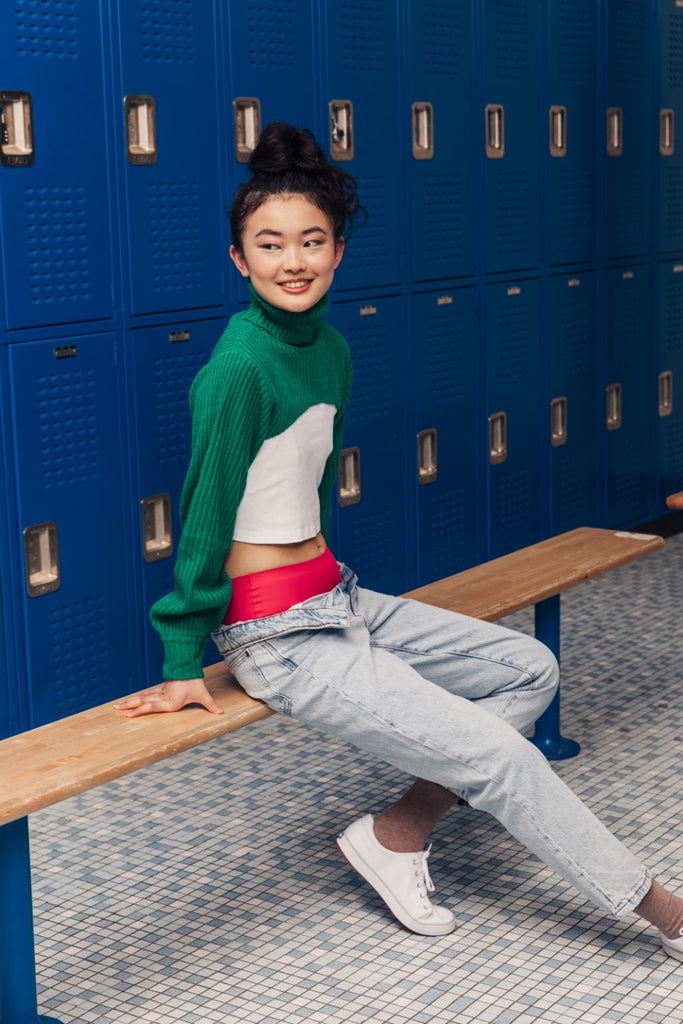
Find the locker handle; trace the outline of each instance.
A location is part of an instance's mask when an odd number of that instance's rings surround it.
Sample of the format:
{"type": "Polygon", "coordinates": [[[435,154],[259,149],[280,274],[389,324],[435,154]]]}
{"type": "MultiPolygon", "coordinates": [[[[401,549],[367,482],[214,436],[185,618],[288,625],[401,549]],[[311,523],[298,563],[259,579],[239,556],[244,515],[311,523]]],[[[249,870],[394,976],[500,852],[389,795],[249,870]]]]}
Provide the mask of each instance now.
{"type": "Polygon", "coordinates": [[[506,461],[508,452],[507,449],[507,420],[505,411],[490,415],[488,422],[489,424],[489,461],[491,465],[501,464],[506,461]]]}
{"type": "Polygon", "coordinates": [[[568,436],[567,425],[567,397],[560,397],[551,400],[551,443],[553,447],[558,447],[566,444],[568,436]]]}
{"type": "Polygon", "coordinates": [[[415,102],[412,106],[413,144],[412,145],[414,159],[432,159],[434,155],[434,129],[433,106],[430,102],[415,102]]]}
{"type": "Polygon", "coordinates": [[[621,108],[609,108],[607,111],[607,152],[609,156],[621,156],[623,149],[623,112],[621,108]]]}
{"type": "Polygon", "coordinates": [[[418,484],[423,485],[434,482],[438,475],[438,462],[437,433],[436,429],[429,429],[419,432],[417,437],[418,445],[418,484]]]}
{"type": "Polygon", "coordinates": [[[156,163],[158,157],[156,125],[156,110],[154,97],[150,95],[131,95],[124,97],[127,150],[127,161],[133,165],[148,165],[156,163]]]}
{"type": "Polygon", "coordinates": [[[608,431],[613,431],[621,428],[622,422],[622,398],[621,385],[618,383],[608,386],[606,390],[607,408],[606,426],[608,431]]]}
{"type": "Polygon", "coordinates": [[[330,152],[333,159],[339,161],[351,161],[354,157],[354,140],[353,105],[351,101],[345,100],[332,100],[329,104],[330,138],[330,152]]]}
{"type": "Polygon", "coordinates": [[[551,157],[556,158],[565,157],[567,153],[567,114],[566,107],[562,106],[551,106],[549,112],[549,149],[551,157]]]}
{"type": "Polygon", "coordinates": [[[660,373],[658,380],[659,388],[659,417],[665,417],[671,415],[673,410],[673,374],[671,370],[660,373]]]}
{"type": "Polygon", "coordinates": [[[486,157],[493,159],[499,159],[504,157],[505,147],[504,106],[496,104],[490,104],[485,107],[486,127],[486,157]]]}
{"type": "Polygon", "coordinates": [[[660,112],[660,126],[659,151],[662,156],[671,156],[674,152],[674,109],[662,109],[660,112]]]}
{"type": "Polygon", "coordinates": [[[235,150],[235,155],[238,162],[247,163],[255,148],[261,133],[261,104],[259,99],[254,97],[237,97],[233,103],[235,150]]]}
{"type": "Polygon", "coordinates": [[[23,532],[26,586],[29,597],[37,597],[56,591],[61,585],[61,574],[57,527],[55,522],[47,522],[27,527],[23,532]]]}
{"type": "Polygon", "coordinates": [[[340,454],[338,491],[339,503],[342,508],[359,503],[361,499],[361,477],[360,450],[357,446],[343,450],[340,454]]]}
{"type": "Polygon", "coordinates": [[[31,96],[28,92],[8,91],[0,91],[0,161],[2,165],[10,167],[29,166],[34,163],[33,121],[31,96]]]}
{"type": "Polygon", "coordinates": [[[173,534],[171,508],[171,499],[169,493],[162,493],[142,499],[141,505],[143,540],[143,554],[145,562],[151,563],[171,557],[173,551],[173,534]]]}

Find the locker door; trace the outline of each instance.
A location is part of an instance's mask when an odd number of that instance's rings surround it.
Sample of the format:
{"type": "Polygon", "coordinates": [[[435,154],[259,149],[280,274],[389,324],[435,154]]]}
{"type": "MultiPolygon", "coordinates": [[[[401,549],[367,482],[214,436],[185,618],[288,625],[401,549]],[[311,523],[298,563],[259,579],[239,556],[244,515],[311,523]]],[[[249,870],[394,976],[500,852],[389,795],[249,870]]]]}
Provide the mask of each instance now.
{"type": "Polygon", "coordinates": [[[410,172],[410,185],[407,196],[412,219],[412,240],[409,246],[412,280],[419,282],[473,275],[475,263],[474,248],[476,224],[474,160],[474,91],[473,86],[472,5],[464,0],[449,4],[435,4],[427,0],[411,0],[407,61],[408,92],[401,120],[412,123],[412,153],[407,162],[410,172]]]}
{"type": "Polygon", "coordinates": [[[328,0],[325,9],[323,33],[326,58],[326,103],[334,105],[320,112],[327,127],[331,155],[345,169],[357,178],[360,201],[368,211],[368,222],[358,228],[335,278],[335,291],[378,288],[400,283],[405,211],[399,198],[400,168],[409,158],[399,145],[401,131],[397,127],[398,52],[396,5],[378,0],[369,0],[361,6],[353,0],[328,0]]]}
{"type": "Polygon", "coordinates": [[[224,231],[226,198],[221,181],[220,128],[217,107],[216,31],[212,3],[196,4],[159,0],[140,4],[140,0],[118,0],[120,64],[119,122],[126,149],[120,158],[125,182],[127,264],[131,311],[133,315],[222,306],[224,299],[223,265],[225,260],[224,231]]]}
{"type": "Polygon", "coordinates": [[[125,568],[127,559],[122,502],[122,445],[116,337],[111,334],[78,337],[65,346],[64,341],[29,342],[9,347],[9,358],[15,474],[18,499],[14,545],[15,603],[22,608],[27,685],[34,727],[131,691],[129,615],[137,613],[127,587],[125,568]]]}
{"type": "Polygon", "coordinates": [[[484,248],[484,268],[489,274],[537,267],[540,261],[539,176],[539,70],[539,6],[524,0],[485,0],[482,4],[484,100],[478,137],[481,141],[485,203],[484,248]]]}
{"type": "Polygon", "coordinates": [[[657,373],[659,394],[658,445],[659,488],[657,506],[662,509],[667,495],[683,490],[683,333],[681,326],[683,315],[683,263],[661,263],[657,268],[657,280],[660,329],[657,373]]]}
{"type": "Polygon", "coordinates": [[[651,177],[652,171],[651,142],[654,138],[651,110],[651,12],[649,0],[606,0],[606,61],[607,81],[606,108],[603,112],[605,128],[606,193],[605,198],[607,221],[606,253],[609,259],[630,258],[649,254],[651,245],[651,177]]]}
{"type": "MultiPolygon", "coordinates": [[[[136,543],[135,564],[142,582],[143,607],[140,620],[144,628],[144,676],[152,686],[162,678],[163,649],[158,635],[149,622],[149,609],[156,600],[173,589],[173,572],[180,533],[179,506],[182,488],[191,452],[191,420],[188,402],[189,388],[199,369],[207,362],[224,326],[223,319],[140,329],[130,332],[127,341],[131,384],[129,393],[133,412],[135,448],[133,459],[136,474],[132,498],[132,511],[136,543]]],[[[208,645],[209,662],[218,660],[213,645],[208,645]]]]}
{"type": "Polygon", "coordinates": [[[577,264],[597,260],[596,204],[597,200],[597,156],[596,152],[597,126],[597,6],[594,0],[548,0],[545,7],[546,29],[544,102],[542,130],[547,134],[542,143],[544,166],[548,192],[547,260],[550,265],[577,264]]]}
{"type": "Polygon", "coordinates": [[[368,301],[334,302],[328,319],[348,340],[353,360],[354,385],[346,417],[340,483],[344,486],[343,507],[337,507],[337,557],[346,562],[358,573],[361,584],[375,590],[398,594],[405,592],[414,574],[414,534],[407,521],[404,445],[404,412],[406,380],[400,297],[390,297],[368,301]]]}
{"type": "Polygon", "coordinates": [[[683,10],[675,0],[662,0],[659,9],[658,46],[656,51],[659,101],[655,114],[659,119],[659,148],[655,158],[658,168],[659,211],[657,245],[659,253],[683,253],[683,134],[683,60],[680,45],[683,28],[683,10]]]}
{"type": "Polygon", "coordinates": [[[3,136],[0,165],[0,230],[6,324],[10,329],[108,319],[113,315],[111,221],[103,73],[100,5],[89,0],[73,0],[68,4],[3,3],[0,15],[2,50],[0,93],[0,119],[3,136]]]}
{"type": "Polygon", "coordinates": [[[488,499],[489,503],[489,557],[493,558],[537,541],[547,534],[547,481],[543,464],[545,411],[542,407],[539,325],[540,288],[538,280],[523,280],[515,282],[485,286],[488,378],[487,408],[489,437],[488,499]]]}
{"type": "Polygon", "coordinates": [[[477,333],[473,287],[414,295],[413,300],[414,312],[413,377],[415,390],[415,427],[410,438],[412,479],[417,497],[418,586],[459,571],[484,560],[485,512],[482,469],[484,450],[479,426],[482,414],[481,388],[482,374],[481,344],[477,333]]]}
{"type": "Polygon", "coordinates": [[[545,442],[550,461],[551,534],[557,534],[577,527],[602,525],[603,516],[600,500],[599,453],[596,440],[600,435],[602,405],[599,400],[598,375],[598,353],[596,323],[597,308],[596,275],[589,271],[548,279],[547,332],[549,343],[549,388],[546,393],[545,442]]]}
{"type": "Polygon", "coordinates": [[[653,511],[655,455],[654,451],[655,389],[653,382],[655,354],[650,344],[652,299],[651,269],[649,265],[636,265],[627,269],[615,268],[607,271],[607,364],[605,384],[606,394],[607,492],[607,522],[610,527],[646,521],[653,511]]]}

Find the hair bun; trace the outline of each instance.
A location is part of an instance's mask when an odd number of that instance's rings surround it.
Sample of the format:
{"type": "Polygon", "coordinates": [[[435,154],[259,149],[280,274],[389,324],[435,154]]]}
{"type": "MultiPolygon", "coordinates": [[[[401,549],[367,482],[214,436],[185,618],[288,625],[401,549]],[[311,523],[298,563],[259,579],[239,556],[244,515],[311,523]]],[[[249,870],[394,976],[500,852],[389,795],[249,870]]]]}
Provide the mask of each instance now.
{"type": "Polygon", "coordinates": [[[327,167],[327,162],[312,133],[306,129],[299,129],[281,122],[271,122],[264,130],[249,160],[249,169],[254,176],[259,177],[293,171],[312,172],[319,171],[327,167]]]}

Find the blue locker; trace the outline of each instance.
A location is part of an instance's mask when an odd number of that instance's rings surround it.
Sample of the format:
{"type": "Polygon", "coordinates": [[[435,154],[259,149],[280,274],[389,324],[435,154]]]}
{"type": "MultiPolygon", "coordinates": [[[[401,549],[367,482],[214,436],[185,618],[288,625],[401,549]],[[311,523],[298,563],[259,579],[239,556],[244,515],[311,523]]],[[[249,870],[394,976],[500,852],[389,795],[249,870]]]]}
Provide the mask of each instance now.
{"type": "MultiPolygon", "coordinates": [[[[247,160],[262,128],[272,121],[282,121],[315,131],[318,114],[319,74],[314,54],[315,12],[312,3],[302,7],[284,0],[230,0],[226,8],[224,51],[227,59],[229,95],[222,104],[230,170],[231,190],[228,207],[237,188],[248,176],[247,160]]],[[[229,290],[237,303],[249,302],[248,283],[229,264],[229,290]]]]}
{"type": "Polygon", "coordinates": [[[513,272],[538,267],[540,262],[539,79],[539,5],[525,0],[482,0],[484,100],[479,133],[483,171],[485,213],[484,232],[484,270],[488,273],[513,272]]]}
{"type": "Polygon", "coordinates": [[[659,264],[657,268],[657,301],[659,318],[657,365],[659,410],[658,423],[658,464],[659,474],[658,507],[663,507],[667,495],[683,490],[683,331],[681,327],[683,320],[683,262],[659,264]]]}
{"type": "Polygon", "coordinates": [[[652,149],[655,137],[651,108],[651,62],[652,16],[650,0],[607,0],[605,5],[606,19],[606,60],[605,147],[603,151],[606,168],[606,254],[608,259],[624,259],[648,255],[651,250],[652,217],[651,213],[652,149]]]}
{"type": "Polygon", "coordinates": [[[3,138],[0,165],[0,228],[6,325],[10,329],[111,319],[115,303],[109,177],[110,149],[107,142],[102,31],[99,3],[88,0],[72,0],[66,11],[62,4],[3,4],[0,13],[0,116],[3,138]]]}
{"type": "Polygon", "coordinates": [[[658,168],[658,216],[657,249],[660,254],[683,252],[683,61],[680,44],[683,29],[683,9],[673,0],[660,0],[655,66],[658,104],[655,114],[659,119],[659,149],[655,158],[658,168]]]}
{"type": "Polygon", "coordinates": [[[398,594],[405,592],[414,575],[414,532],[409,528],[406,501],[404,406],[407,386],[400,297],[333,302],[328,320],[348,339],[353,360],[354,384],[346,418],[342,462],[346,469],[340,476],[340,484],[344,487],[343,506],[336,509],[336,556],[348,564],[358,573],[361,584],[372,589],[398,594]]]}
{"type": "MultiPolygon", "coordinates": [[[[148,610],[156,600],[173,589],[173,571],[180,532],[179,507],[182,488],[191,452],[191,420],[188,402],[188,392],[193,379],[208,359],[224,327],[223,319],[136,329],[126,339],[129,370],[129,396],[134,443],[131,461],[135,478],[132,491],[132,509],[136,542],[134,560],[142,591],[142,606],[139,625],[143,633],[144,665],[140,665],[141,678],[151,686],[162,678],[163,652],[159,636],[149,623],[148,610]]],[[[209,662],[218,660],[215,649],[208,645],[209,662]]]]}
{"type": "Polygon", "coordinates": [[[223,183],[217,89],[216,27],[213,3],[196,4],[162,0],[142,6],[138,0],[118,0],[119,87],[118,92],[119,157],[125,192],[125,261],[130,307],[133,316],[179,310],[224,307],[225,219],[226,190],[223,183]]]}
{"type": "Polygon", "coordinates": [[[69,345],[53,341],[28,342],[10,346],[8,352],[17,508],[10,564],[13,601],[23,618],[24,651],[17,672],[25,679],[32,725],[38,725],[110,699],[131,689],[129,616],[136,610],[127,601],[128,586],[121,461],[126,448],[122,437],[117,337],[111,334],[74,337],[69,345]]]}
{"type": "Polygon", "coordinates": [[[537,279],[485,285],[487,372],[487,402],[489,453],[488,480],[488,557],[493,558],[538,541],[547,534],[547,479],[544,461],[547,422],[542,400],[540,349],[540,287],[537,279]]]}
{"type": "Polygon", "coordinates": [[[407,39],[405,108],[401,113],[401,123],[411,121],[412,136],[410,154],[404,162],[409,168],[408,206],[412,217],[412,234],[408,251],[413,282],[426,282],[472,275],[475,270],[475,240],[478,236],[475,195],[478,187],[474,172],[475,133],[472,4],[465,0],[440,5],[424,0],[410,0],[407,39]]]}
{"type": "Polygon", "coordinates": [[[335,290],[379,289],[400,283],[405,232],[405,208],[400,199],[401,167],[409,157],[399,144],[403,134],[397,126],[397,90],[399,86],[397,18],[396,3],[372,0],[360,5],[353,0],[328,1],[324,8],[323,43],[325,61],[323,94],[327,105],[324,118],[331,156],[357,179],[360,200],[369,213],[367,223],[358,227],[335,279],[335,290]]]}
{"type": "Polygon", "coordinates": [[[548,389],[546,393],[546,449],[550,463],[550,533],[557,534],[582,526],[601,526],[605,518],[601,503],[599,450],[595,442],[600,435],[602,406],[600,401],[597,332],[597,281],[595,272],[578,271],[574,274],[550,277],[547,281],[544,336],[548,338],[548,389]]]}
{"type": "Polygon", "coordinates": [[[607,329],[606,333],[605,412],[607,458],[606,473],[607,495],[607,526],[617,526],[646,521],[654,513],[654,431],[656,392],[654,381],[654,349],[650,342],[652,326],[652,293],[651,266],[645,264],[606,270],[606,299],[607,329]]]}
{"type": "Polygon", "coordinates": [[[576,265],[597,260],[597,114],[598,71],[597,50],[598,22],[596,0],[547,0],[545,8],[545,25],[543,111],[548,140],[544,144],[543,170],[547,191],[546,255],[549,266],[576,265]]]}
{"type": "Polygon", "coordinates": [[[482,412],[481,394],[482,364],[481,344],[477,328],[474,288],[468,287],[413,295],[413,355],[410,369],[415,389],[415,421],[409,444],[412,480],[416,493],[418,586],[477,564],[484,558],[486,516],[482,466],[485,453],[480,427],[482,412]]]}
{"type": "Polygon", "coordinates": [[[17,692],[18,675],[16,661],[16,646],[18,635],[13,613],[12,592],[8,568],[10,561],[10,522],[13,518],[13,489],[9,411],[9,392],[7,386],[7,348],[0,348],[0,479],[3,485],[0,497],[0,563],[3,567],[0,577],[0,670],[3,674],[0,683],[0,739],[20,731],[22,719],[21,709],[17,692]]]}

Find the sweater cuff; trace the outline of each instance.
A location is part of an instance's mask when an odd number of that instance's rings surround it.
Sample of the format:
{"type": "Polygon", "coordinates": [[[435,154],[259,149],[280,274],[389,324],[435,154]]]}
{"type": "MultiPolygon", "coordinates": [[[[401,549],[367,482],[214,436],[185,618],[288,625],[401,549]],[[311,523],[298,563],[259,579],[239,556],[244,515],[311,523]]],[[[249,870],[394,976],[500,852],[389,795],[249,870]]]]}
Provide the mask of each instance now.
{"type": "Polygon", "coordinates": [[[198,645],[196,638],[172,638],[166,637],[164,641],[165,659],[163,667],[163,674],[164,680],[174,680],[203,678],[203,657],[206,641],[198,645]]]}

